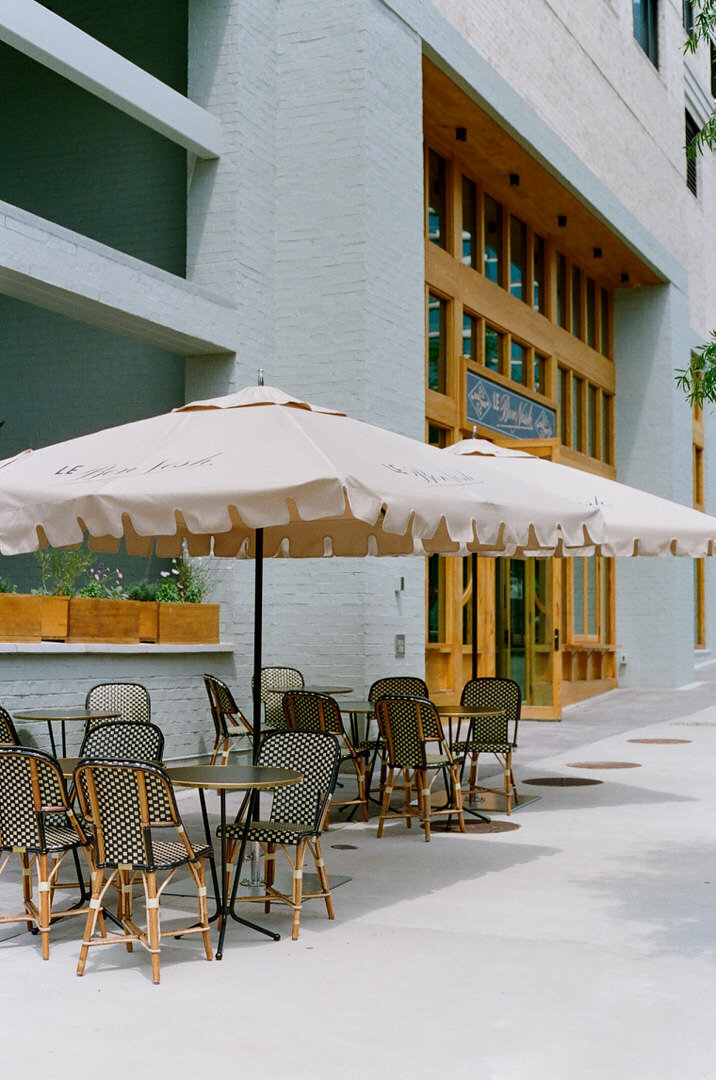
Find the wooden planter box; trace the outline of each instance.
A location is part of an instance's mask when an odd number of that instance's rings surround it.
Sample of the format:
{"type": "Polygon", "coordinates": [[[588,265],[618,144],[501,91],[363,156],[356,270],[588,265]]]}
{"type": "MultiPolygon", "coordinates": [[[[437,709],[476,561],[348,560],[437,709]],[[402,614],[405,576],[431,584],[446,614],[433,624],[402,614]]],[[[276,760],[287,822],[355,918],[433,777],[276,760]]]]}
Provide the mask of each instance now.
{"type": "Polygon", "coordinates": [[[42,640],[66,641],[68,633],[69,607],[70,598],[66,596],[41,596],[42,624],[42,640]]]}
{"type": "Polygon", "coordinates": [[[42,640],[42,597],[26,594],[1,593],[0,598],[0,640],[11,642],[29,642],[42,640]]]}
{"type": "Polygon", "coordinates": [[[219,605],[146,602],[105,598],[91,598],[2,593],[0,597],[0,642],[38,642],[42,640],[75,642],[136,643],[214,644],[219,642],[219,605]]]}
{"type": "Polygon", "coordinates": [[[69,603],[69,620],[67,642],[139,643],[140,638],[140,602],[121,599],[71,597],[69,603]]]}
{"type": "Polygon", "coordinates": [[[163,602],[157,604],[158,614],[158,635],[157,639],[159,643],[176,643],[180,644],[200,642],[210,644],[219,642],[219,604],[199,604],[163,602]]]}

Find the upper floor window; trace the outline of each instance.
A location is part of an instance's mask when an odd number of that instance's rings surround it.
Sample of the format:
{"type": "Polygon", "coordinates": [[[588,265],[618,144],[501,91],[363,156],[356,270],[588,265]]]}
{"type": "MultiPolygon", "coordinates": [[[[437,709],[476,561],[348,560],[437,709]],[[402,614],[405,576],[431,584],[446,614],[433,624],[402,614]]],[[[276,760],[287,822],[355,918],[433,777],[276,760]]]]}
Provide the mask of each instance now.
{"type": "Polygon", "coordinates": [[[687,186],[694,195],[698,195],[698,186],[697,165],[696,158],[689,153],[691,144],[698,133],[699,128],[688,110],[685,113],[685,139],[686,161],[686,178],[687,186]]]}
{"type": "Polygon", "coordinates": [[[428,221],[428,235],[431,242],[443,248],[446,248],[446,164],[445,159],[430,149],[428,165],[428,203],[427,207],[428,221]]]}
{"type": "Polygon", "coordinates": [[[684,28],[687,32],[688,36],[692,34],[694,29],[694,7],[693,0],[682,0],[682,19],[684,28]]]}
{"type": "Polygon", "coordinates": [[[658,34],[657,30],[658,14],[658,0],[632,0],[634,37],[654,65],[658,67],[658,34]]]}

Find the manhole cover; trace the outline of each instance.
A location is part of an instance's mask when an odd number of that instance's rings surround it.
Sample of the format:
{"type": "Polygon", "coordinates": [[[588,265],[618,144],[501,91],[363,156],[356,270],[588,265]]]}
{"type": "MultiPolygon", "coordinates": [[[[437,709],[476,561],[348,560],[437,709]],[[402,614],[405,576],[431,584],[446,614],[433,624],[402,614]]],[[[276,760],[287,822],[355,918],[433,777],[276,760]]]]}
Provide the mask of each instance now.
{"type": "Polygon", "coordinates": [[[580,762],[568,763],[569,767],[591,769],[617,769],[641,767],[640,763],[620,761],[588,761],[580,762]]]}
{"type": "Polygon", "coordinates": [[[331,847],[332,849],[341,850],[357,850],[357,846],[350,844],[332,844],[331,847]]]}
{"type": "Polygon", "coordinates": [[[692,740],[675,738],[635,738],[627,740],[632,743],[669,745],[674,744],[688,744],[692,740]]]}
{"type": "Polygon", "coordinates": [[[549,786],[582,786],[602,784],[604,781],[590,778],[566,777],[544,777],[522,780],[521,782],[525,784],[549,786]]]}
{"type": "MultiPolygon", "coordinates": [[[[485,822],[477,820],[471,820],[467,816],[465,820],[466,832],[484,834],[492,834],[513,831],[519,829],[520,825],[512,822],[492,821],[485,822]]],[[[446,824],[442,823],[436,824],[431,823],[431,831],[448,832],[446,824]]],[[[459,827],[454,823],[449,831],[459,835],[459,827]]]]}

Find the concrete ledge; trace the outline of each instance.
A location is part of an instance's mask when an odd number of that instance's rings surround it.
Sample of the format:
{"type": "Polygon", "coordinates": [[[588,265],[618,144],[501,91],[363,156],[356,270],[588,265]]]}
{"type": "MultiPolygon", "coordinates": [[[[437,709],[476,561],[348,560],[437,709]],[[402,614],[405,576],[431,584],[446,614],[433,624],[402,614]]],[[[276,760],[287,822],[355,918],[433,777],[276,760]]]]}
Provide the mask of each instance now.
{"type": "Polygon", "coordinates": [[[235,351],[237,339],[235,307],[227,300],[213,295],[172,274],[0,200],[0,291],[17,299],[181,355],[231,354],[235,351]]]}
{"type": "Polygon", "coordinates": [[[126,655],[133,654],[142,654],[146,656],[206,653],[232,653],[235,647],[233,643],[164,644],[144,643],[121,644],[103,643],[72,643],[44,641],[40,642],[0,642],[0,655],[59,655],[114,654],[126,655]]]}
{"type": "Polygon", "coordinates": [[[0,0],[0,40],[71,81],[140,122],[202,158],[217,158],[221,150],[221,128],[218,120],[199,106],[103,44],[33,0],[0,0]]]}

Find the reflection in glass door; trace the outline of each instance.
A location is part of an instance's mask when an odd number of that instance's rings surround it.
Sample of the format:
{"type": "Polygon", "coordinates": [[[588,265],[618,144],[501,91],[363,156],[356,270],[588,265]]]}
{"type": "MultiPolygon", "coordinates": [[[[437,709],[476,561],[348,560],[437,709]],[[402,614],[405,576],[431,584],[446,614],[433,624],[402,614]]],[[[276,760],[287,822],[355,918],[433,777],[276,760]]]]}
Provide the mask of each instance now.
{"type": "Polygon", "coordinates": [[[554,648],[552,606],[552,560],[544,559],[512,560],[499,558],[496,562],[496,602],[495,606],[496,628],[496,675],[514,679],[521,687],[524,704],[549,708],[554,703],[553,672],[554,648]]]}

